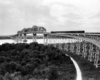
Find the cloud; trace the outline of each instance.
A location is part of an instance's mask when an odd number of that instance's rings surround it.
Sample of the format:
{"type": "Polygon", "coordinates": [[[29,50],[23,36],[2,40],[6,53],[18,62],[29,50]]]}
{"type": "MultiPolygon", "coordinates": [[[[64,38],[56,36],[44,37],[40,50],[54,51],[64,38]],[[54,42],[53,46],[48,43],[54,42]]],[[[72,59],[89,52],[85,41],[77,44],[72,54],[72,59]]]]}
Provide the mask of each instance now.
{"type": "Polygon", "coordinates": [[[100,1],[98,0],[0,0],[0,34],[14,34],[19,30],[20,30],[25,27],[32,27],[34,25],[40,25],[46,27],[49,31],[52,30],[78,30],[95,31],[99,31],[100,22],[99,24],[100,18],[100,14],[99,16],[100,11],[99,6],[100,8],[100,1]]]}
{"type": "Polygon", "coordinates": [[[87,0],[89,1],[85,0],[84,1],[82,0],[44,0],[44,5],[51,7],[51,11],[52,11],[52,7],[54,7],[56,12],[57,11],[59,10],[59,12],[65,14],[69,13],[73,13],[77,15],[78,15],[83,18],[86,17],[90,17],[95,15],[99,12],[100,12],[99,6],[100,7],[99,5],[100,1],[98,0],[87,0]]]}
{"type": "Polygon", "coordinates": [[[87,0],[89,1],[85,0],[44,0],[44,5],[49,7],[50,8],[50,12],[51,16],[55,17],[58,21],[60,24],[67,26],[68,29],[69,27],[69,30],[74,29],[74,30],[77,29],[82,29],[88,31],[95,31],[97,30],[98,32],[98,25],[96,24],[99,24],[100,17],[92,17],[96,15],[100,12],[99,6],[100,8],[100,1],[98,0],[87,0]]]}

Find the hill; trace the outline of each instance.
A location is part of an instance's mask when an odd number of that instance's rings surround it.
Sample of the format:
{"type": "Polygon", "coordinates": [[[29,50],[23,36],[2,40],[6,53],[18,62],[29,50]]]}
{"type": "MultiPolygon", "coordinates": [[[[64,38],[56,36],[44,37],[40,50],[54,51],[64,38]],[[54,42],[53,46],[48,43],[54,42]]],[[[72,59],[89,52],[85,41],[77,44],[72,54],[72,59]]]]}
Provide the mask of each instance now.
{"type": "Polygon", "coordinates": [[[30,80],[28,79],[33,80],[74,80],[76,76],[76,71],[74,66],[72,62],[68,56],[65,56],[64,52],[62,52],[62,51],[58,49],[53,47],[54,46],[46,46],[42,44],[35,43],[25,44],[26,43],[13,44],[5,43],[7,44],[0,45],[0,80],[4,80],[6,79],[11,80],[15,80],[15,77],[18,80],[30,80]]]}

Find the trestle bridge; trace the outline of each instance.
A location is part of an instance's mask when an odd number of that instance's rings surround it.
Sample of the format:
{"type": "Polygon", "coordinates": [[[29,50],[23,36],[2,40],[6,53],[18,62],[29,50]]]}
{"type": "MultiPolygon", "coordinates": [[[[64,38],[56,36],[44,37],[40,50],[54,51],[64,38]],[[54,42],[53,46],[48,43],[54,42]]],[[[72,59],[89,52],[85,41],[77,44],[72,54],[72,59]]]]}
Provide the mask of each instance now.
{"type": "Polygon", "coordinates": [[[17,41],[17,43],[23,43],[27,42],[27,34],[32,34],[33,42],[36,42],[37,40],[37,34],[43,34],[43,41],[45,45],[53,45],[53,46],[58,48],[62,50],[68,51],[72,53],[82,57],[87,60],[91,63],[97,68],[99,68],[100,66],[100,33],[91,33],[93,32],[89,33],[90,32],[86,33],[85,32],[81,33],[70,33],[72,32],[68,33],[55,33],[47,32],[45,28],[44,27],[40,27],[34,26],[31,28],[24,28],[23,30],[19,31],[18,31],[16,35],[11,36],[11,38],[17,41]],[[75,41],[68,42],[68,40],[69,38],[73,40],[74,39],[75,41]]]}

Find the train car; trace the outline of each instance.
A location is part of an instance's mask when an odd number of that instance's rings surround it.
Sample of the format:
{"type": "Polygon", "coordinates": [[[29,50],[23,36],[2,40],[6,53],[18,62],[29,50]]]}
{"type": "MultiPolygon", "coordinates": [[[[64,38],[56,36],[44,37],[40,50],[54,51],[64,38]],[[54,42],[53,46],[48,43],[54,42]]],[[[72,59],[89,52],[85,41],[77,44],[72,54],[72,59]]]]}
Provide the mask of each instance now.
{"type": "Polygon", "coordinates": [[[81,31],[51,31],[51,33],[85,33],[85,31],[83,30],[81,31]]]}

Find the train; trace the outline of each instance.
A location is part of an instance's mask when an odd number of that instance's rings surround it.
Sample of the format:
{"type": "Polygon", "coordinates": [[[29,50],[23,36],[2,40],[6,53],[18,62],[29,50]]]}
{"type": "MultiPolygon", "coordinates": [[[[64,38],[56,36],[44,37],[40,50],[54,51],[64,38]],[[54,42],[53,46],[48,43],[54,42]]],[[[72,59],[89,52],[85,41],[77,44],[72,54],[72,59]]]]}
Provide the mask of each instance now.
{"type": "Polygon", "coordinates": [[[85,31],[83,30],[79,31],[51,31],[51,33],[85,33],[85,31]]]}

